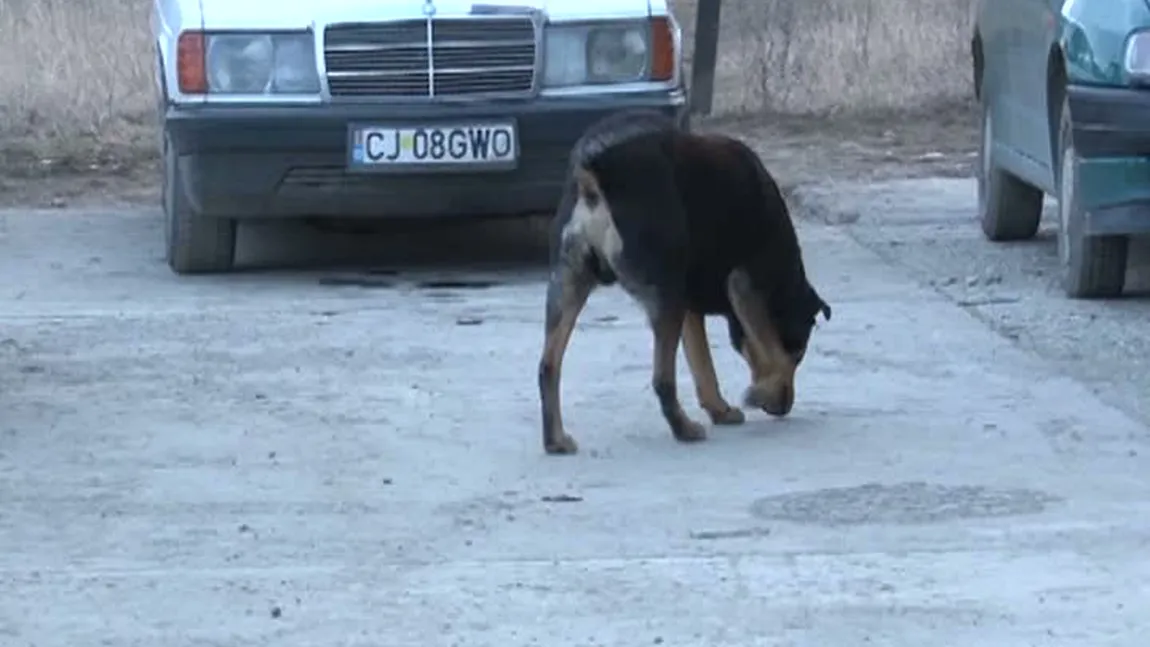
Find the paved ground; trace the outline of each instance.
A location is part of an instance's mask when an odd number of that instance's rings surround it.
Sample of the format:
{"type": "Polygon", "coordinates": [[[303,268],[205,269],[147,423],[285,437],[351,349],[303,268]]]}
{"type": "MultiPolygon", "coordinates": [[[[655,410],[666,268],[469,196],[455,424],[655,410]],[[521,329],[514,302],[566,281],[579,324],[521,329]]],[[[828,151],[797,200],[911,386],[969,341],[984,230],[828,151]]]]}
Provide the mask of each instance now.
{"type": "MultiPolygon", "coordinates": [[[[566,421],[584,451],[574,458],[545,457],[540,450],[534,370],[541,341],[542,273],[538,267],[464,273],[434,262],[415,272],[361,274],[320,269],[176,280],[160,263],[157,219],[149,213],[0,212],[0,327],[0,644],[18,646],[307,645],[372,647],[422,645],[667,645],[672,646],[1017,645],[1143,646],[1150,633],[1150,562],[1144,558],[1150,534],[1150,435],[1132,399],[1079,372],[1090,361],[1119,380],[1144,342],[1144,303],[1065,305],[1024,273],[1051,265],[1049,240],[1007,253],[985,248],[969,218],[970,185],[938,183],[810,190],[799,195],[816,216],[800,226],[813,280],[834,308],[833,320],[816,332],[792,418],[716,430],[710,442],[690,447],[674,444],[660,419],[649,383],[649,338],[637,309],[615,290],[594,295],[565,366],[566,421]],[[1005,294],[1002,305],[955,305],[968,291],[982,299],[1005,294]],[[1078,319],[1095,325],[1093,337],[1064,325],[1078,319]],[[984,290],[972,268],[1000,273],[984,290]],[[492,281],[487,288],[451,286],[457,279],[492,281]]],[[[426,249],[415,240],[304,236],[327,255],[426,249]]],[[[716,360],[727,394],[738,395],[746,377],[714,321],[716,360]]],[[[247,257],[271,261],[292,247],[292,236],[282,237],[247,257]]],[[[462,233],[455,242],[476,250],[482,238],[462,233]]]]}
{"type": "Polygon", "coordinates": [[[1066,299],[1058,281],[1056,232],[1058,218],[1050,200],[1037,238],[1021,243],[987,243],[972,215],[976,189],[972,180],[940,179],[806,186],[795,196],[806,212],[820,222],[836,227],[924,287],[932,290],[1017,345],[1047,359],[1059,371],[1085,381],[1098,396],[1150,424],[1150,257],[1150,243],[1136,239],[1132,244],[1126,296],[1121,300],[1079,301],[1066,299]]]}

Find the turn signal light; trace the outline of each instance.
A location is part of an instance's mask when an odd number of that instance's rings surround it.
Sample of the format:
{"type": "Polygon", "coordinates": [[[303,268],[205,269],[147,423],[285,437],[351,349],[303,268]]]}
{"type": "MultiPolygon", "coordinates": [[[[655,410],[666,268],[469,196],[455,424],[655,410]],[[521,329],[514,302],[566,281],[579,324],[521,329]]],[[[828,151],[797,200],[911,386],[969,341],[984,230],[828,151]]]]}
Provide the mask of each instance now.
{"type": "Polygon", "coordinates": [[[177,43],[177,63],[178,83],[181,94],[205,94],[208,89],[205,60],[205,38],[203,32],[193,31],[185,31],[180,34],[177,43]]]}
{"type": "Polygon", "coordinates": [[[675,43],[674,26],[669,17],[661,16],[652,19],[651,28],[652,43],[651,80],[656,81],[669,81],[674,78],[675,70],[675,43]]]}

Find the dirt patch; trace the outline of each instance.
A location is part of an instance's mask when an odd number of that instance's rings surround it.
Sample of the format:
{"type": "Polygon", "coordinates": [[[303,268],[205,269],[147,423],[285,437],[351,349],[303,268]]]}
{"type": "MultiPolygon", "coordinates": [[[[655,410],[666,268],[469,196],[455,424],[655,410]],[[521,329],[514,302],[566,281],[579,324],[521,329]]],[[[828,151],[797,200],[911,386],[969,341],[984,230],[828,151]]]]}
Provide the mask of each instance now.
{"type": "Polygon", "coordinates": [[[0,207],[62,208],[115,204],[159,204],[159,167],[153,160],[128,166],[104,166],[98,165],[85,169],[55,166],[46,162],[38,167],[24,163],[4,164],[0,160],[0,207]]]}
{"type": "Polygon", "coordinates": [[[974,169],[977,141],[976,120],[973,103],[954,100],[933,108],[833,117],[770,115],[755,119],[715,119],[702,121],[697,127],[701,130],[720,130],[743,137],[755,147],[767,166],[784,186],[831,179],[878,180],[902,177],[969,177],[974,169]]]}

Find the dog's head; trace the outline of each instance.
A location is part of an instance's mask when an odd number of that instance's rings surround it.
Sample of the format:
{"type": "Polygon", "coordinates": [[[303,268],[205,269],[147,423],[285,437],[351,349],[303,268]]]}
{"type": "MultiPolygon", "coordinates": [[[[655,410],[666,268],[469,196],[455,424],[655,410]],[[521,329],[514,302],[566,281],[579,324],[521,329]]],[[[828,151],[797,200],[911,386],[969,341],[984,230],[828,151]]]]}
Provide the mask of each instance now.
{"type": "Polygon", "coordinates": [[[821,313],[825,321],[831,321],[832,309],[805,279],[798,289],[784,299],[776,299],[771,308],[771,316],[784,351],[791,357],[796,367],[800,365],[805,355],[812,331],[817,324],[817,316],[821,313]]]}
{"type": "Polygon", "coordinates": [[[728,279],[729,292],[739,319],[746,323],[746,330],[736,322],[731,322],[732,342],[748,364],[751,372],[752,383],[744,397],[744,403],[748,406],[760,408],[773,416],[786,416],[793,406],[795,394],[794,379],[797,368],[804,359],[811,334],[820,312],[826,321],[830,321],[832,309],[805,279],[789,290],[782,290],[768,297],[758,292],[746,271],[736,270],[728,279]]]}

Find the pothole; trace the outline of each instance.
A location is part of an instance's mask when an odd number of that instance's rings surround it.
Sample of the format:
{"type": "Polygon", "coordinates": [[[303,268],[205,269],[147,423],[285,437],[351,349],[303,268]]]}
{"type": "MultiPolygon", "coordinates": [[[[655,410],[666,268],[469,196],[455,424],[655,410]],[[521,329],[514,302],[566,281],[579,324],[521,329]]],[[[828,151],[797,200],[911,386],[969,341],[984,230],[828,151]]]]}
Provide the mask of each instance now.
{"type": "Polygon", "coordinates": [[[1042,513],[1049,504],[1062,501],[1057,497],[1036,490],[1022,489],[997,489],[980,486],[950,486],[920,482],[894,484],[871,483],[853,487],[827,489],[785,494],[758,499],[751,506],[752,515],[763,519],[829,526],[876,524],[930,524],[961,519],[990,518],[1042,513]]]}

